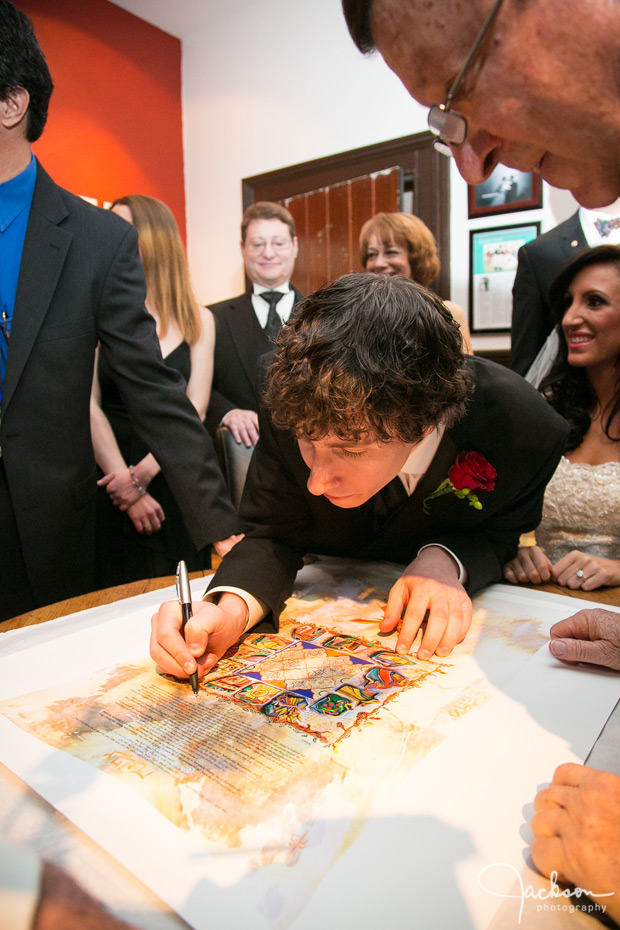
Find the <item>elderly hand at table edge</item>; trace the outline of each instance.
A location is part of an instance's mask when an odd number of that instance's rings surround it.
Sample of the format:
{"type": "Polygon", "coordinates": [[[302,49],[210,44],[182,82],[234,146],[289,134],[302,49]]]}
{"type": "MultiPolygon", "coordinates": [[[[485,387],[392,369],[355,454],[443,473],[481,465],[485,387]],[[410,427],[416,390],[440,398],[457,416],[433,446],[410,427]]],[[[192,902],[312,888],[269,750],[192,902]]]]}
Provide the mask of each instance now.
{"type": "MultiPolygon", "coordinates": [[[[620,777],[581,765],[568,763],[557,767],[551,785],[538,792],[534,801],[532,858],[540,872],[583,889],[616,920],[620,920],[620,777]]],[[[583,610],[551,626],[549,648],[554,656],[572,664],[582,662],[620,670],[620,615],[609,610],[595,608],[583,610]]]]}
{"type": "Polygon", "coordinates": [[[601,608],[587,608],[551,626],[549,650],[557,658],[568,663],[584,663],[603,666],[620,671],[620,614],[601,608]]]}
{"type": "Polygon", "coordinates": [[[620,776],[567,762],[557,768],[551,785],[538,792],[534,801],[532,857],[536,866],[542,874],[573,885],[585,892],[616,921],[620,921],[620,776]]]}

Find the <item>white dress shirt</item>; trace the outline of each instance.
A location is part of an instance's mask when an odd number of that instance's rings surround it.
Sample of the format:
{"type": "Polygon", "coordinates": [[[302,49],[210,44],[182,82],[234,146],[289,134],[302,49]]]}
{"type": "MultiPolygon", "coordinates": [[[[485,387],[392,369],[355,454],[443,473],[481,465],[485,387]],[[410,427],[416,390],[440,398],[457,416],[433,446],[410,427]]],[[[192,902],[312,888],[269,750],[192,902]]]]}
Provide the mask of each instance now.
{"type": "MultiPolygon", "coordinates": [[[[414,446],[398,477],[403,484],[408,495],[411,496],[428,469],[438,449],[444,434],[444,427],[439,427],[430,433],[414,446]]],[[[431,546],[442,548],[452,556],[459,569],[459,581],[464,584],[467,576],[464,566],[454,553],[447,547],[439,543],[430,543],[420,548],[418,554],[431,546]]]]}
{"type": "Polygon", "coordinates": [[[579,207],[579,218],[584,234],[586,241],[590,247],[595,247],[601,245],[620,245],[620,227],[615,229],[611,230],[607,236],[602,237],[594,224],[597,219],[604,220],[608,220],[616,217],[620,217],[620,198],[609,206],[593,210],[589,210],[583,207],[579,207]]]}
{"type": "Polygon", "coordinates": [[[295,292],[291,289],[289,281],[272,289],[267,288],[253,283],[252,304],[260,325],[264,329],[266,325],[270,306],[268,302],[259,296],[264,292],[271,290],[282,293],[284,295],[278,302],[275,308],[283,323],[288,320],[292,311],[295,300],[295,292]]]}
{"type": "Polygon", "coordinates": [[[443,437],[444,428],[440,427],[431,432],[415,445],[398,476],[403,484],[409,496],[414,492],[417,485],[428,469],[438,449],[443,437]]]}

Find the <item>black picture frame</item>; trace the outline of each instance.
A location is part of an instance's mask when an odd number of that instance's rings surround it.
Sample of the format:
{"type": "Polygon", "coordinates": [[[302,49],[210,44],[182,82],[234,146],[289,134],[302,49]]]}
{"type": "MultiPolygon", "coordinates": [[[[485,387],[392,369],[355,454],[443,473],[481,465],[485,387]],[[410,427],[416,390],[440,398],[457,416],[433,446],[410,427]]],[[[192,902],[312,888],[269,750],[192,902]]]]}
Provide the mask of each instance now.
{"type": "Polygon", "coordinates": [[[499,164],[486,181],[477,185],[468,185],[468,215],[470,219],[485,216],[503,214],[540,208],[542,207],[542,182],[540,176],[532,172],[522,172],[499,164]]]}
{"type": "Polygon", "coordinates": [[[516,272],[518,251],[520,247],[540,235],[540,222],[531,222],[518,225],[507,225],[481,229],[470,230],[469,311],[471,333],[510,333],[512,310],[512,288],[516,272]]]}

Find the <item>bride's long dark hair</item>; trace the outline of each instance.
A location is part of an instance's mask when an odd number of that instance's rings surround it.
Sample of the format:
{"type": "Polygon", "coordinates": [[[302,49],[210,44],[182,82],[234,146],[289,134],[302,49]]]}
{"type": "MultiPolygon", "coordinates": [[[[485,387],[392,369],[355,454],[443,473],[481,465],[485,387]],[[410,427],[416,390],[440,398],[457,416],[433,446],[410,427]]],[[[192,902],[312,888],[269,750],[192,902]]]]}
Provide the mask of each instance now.
{"type": "MultiPolygon", "coordinates": [[[[585,368],[571,366],[568,362],[568,348],[561,326],[562,319],[568,307],[567,294],[569,286],[581,271],[592,266],[608,264],[615,266],[620,280],[620,246],[604,245],[584,250],[561,271],[550,288],[550,301],[559,336],[559,350],[550,372],[541,383],[540,390],[554,408],[569,422],[570,430],[565,451],[572,451],[581,444],[590,426],[598,400],[585,368]]],[[[606,434],[611,441],[620,441],[620,435],[611,435],[611,425],[620,411],[620,357],[615,361],[618,368],[614,397],[604,412],[603,428],[606,434]]]]}

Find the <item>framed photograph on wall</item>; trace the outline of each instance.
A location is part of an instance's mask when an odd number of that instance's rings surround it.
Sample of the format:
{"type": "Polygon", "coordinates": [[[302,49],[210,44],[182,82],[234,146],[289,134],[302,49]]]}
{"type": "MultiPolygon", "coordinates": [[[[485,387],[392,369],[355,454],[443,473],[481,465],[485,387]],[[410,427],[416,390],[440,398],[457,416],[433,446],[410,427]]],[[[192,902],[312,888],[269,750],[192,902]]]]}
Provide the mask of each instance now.
{"type": "Polygon", "coordinates": [[[536,222],[515,226],[506,226],[470,231],[470,328],[472,333],[510,332],[512,309],[512,289],[516,272],[518,252],[521,246],[535,239],[540,233],[540,222],[536,222]]]}
{"type": "Polygon", "coordinates": [[[534,209],[542,207],[542,183],[539,175],[532,172],[522,172],[499,164],[487,180],[480,184],[468,186],[468,212],[469,218],[534,209]]]}

